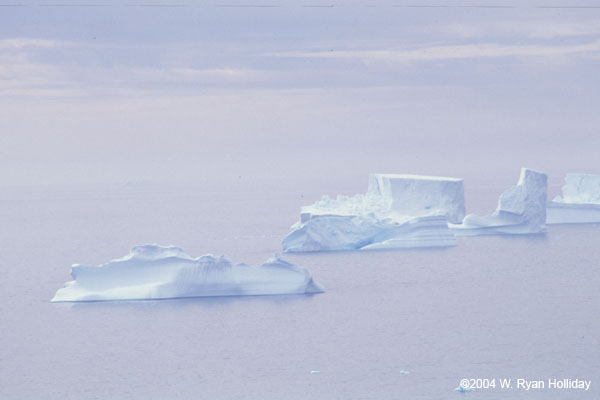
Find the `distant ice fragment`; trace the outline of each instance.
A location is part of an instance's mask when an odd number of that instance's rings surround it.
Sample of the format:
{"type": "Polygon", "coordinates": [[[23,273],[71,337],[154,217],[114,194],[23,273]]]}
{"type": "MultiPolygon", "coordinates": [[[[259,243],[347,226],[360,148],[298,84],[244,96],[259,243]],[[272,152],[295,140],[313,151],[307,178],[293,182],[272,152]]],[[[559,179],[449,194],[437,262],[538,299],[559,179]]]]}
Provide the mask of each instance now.
{"type": "Polygon", "coordinates": [[[476,390],[468,387],[460,386],[454,389],[454,390],[462,393],[467,392],[472,392],[476,390]]]}
{"type": "Polygon", "coordinates": [[[286,252],[330,251],[341,250],[362,250],[454,246],[456,242],[447,225],[447,220],[461,221],[465,214],[463,179],[414,175],[372,174],[369,177],[369,187],[366,195],[340,196],[334,199],[326,196],[312,205],[303,207],[301,211],[300,221],[292,226],[292,230],[283,241],[283,247],[286,252]]]}
{"type": "Polygon", "coordinates": [[[518,183],[501,194],[496,211],[492,214],[487,216],[480,216],[473,214],[467,215],[464,219],[462,224],[448,224],[457,236],[472,236],[494,234],[533,234],[545,232],[547,184],[547,175],[527,168],[522,168],[518,183]]]}
{"type": "Polygon", "coordinates": [[[600,175],[596,175],[577,173],[570,173],[565,178],[566,185],[562,187],[562,197],[558,196],[547,204],[547,224],[582,223],[600,223],[600,175]]]}
{"type": "Polygon", "coordinates": [[[64,288],[58,290],[52,301],[58,302],[121,300],[160,299],[187,297],[257,295],[314,293],[323,292],[322,287],[313,281],[311,274],[305,269],[283,260],[277,255],[258,267],[252,267],[245,264],[234,265],[225,256],[217,257],[208,254],[194,259],[181,249],[173,246],[143,245],[134,247],[128,255],[99,266],[85,266],[74,264],[71,270],[73,281],[67,282],[64,288]]]}

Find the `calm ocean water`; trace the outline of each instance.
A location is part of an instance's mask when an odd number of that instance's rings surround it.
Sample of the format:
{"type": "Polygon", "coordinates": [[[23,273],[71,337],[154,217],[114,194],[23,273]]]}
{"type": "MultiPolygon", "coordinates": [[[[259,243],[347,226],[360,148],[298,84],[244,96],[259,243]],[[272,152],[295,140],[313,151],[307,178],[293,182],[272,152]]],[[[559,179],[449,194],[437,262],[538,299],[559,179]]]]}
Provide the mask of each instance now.
{"type": "MultiPolygon", "coordinates": [[[[296,179],[283,182],[238,179],[191,185],[58,186],[3,189],[0,193],[0,264],[2,268],[0,314],[0,399],[461,399],[598,399],[600,395],[600,225],[549,227],[547,236],[460,238],[458,248],[443,249],[290,255],[286,258],[309,269],[328,292],[310,296],[279,296],[65,304],[50,304],[50,297],[68,280],[70,263],[97,264],[125,255],[134,244],[154,243],[178,245],[194,257],[207,253],[228,255],[234,262],[261,263],[277,251],[290,225],[297,220],[300,206],[315,201],[321,194],[358,193],[366,191],[366,178],[323,182],[296,179]],[[591,390],[480,390],[468,393],[454,392],[461,378],[479,378],[545,380],[551,378],[592,380],[591,390]]],[[[516,181],[516,175],[496,180],[466,181],[468,211],[493,212],[499,192],[516,181]]]]}

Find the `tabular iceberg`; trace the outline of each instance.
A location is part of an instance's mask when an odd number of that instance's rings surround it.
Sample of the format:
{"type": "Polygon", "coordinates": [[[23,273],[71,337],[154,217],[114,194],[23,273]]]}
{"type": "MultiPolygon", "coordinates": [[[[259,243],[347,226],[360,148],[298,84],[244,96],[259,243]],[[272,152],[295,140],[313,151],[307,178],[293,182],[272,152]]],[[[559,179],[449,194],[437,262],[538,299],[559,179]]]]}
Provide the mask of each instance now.
{"type": "Polygon", "coordinates": [[[565,178],[566,185],[562,188],[562,197],[558,196],[552,201],[547,203],[547,224],[578,223],[596,223],[600,222],[600,175],[583,174],[579,174],[570,173],[565,178]]]}
{"type": "Polygon", "coordinates": [[[217,257],[206,255],[193,259],[181,249],[173,246],[144,245],[134,247],[128,255],[99,266],[72,265],[71,273],[74,280],[67,283],[64,288],[59,289],[51,302],[122,300],[159,299],[190,297],[318,293],[324,291],[312,278],[310,273],[305,269],[294,265],[275,256],[259,267],[252,267],[245,264],[234,265],[225,256],[217,257]]]}
{"type": "Polygon", "coordinates": [[[292,226],[292,230],[283,241],[283,249],[287,252],[333,251],[338,250],[362,250],[427,247],[443,247],[456,245],[455,237],[448,228],[447,220],[460,221],[465,215],[463,179],[412,175],[370,174],[368,192],[351,197],[339,195],[335,200],[326,196],[312,205],[303,207],[301,211],[300,221],[292,226]]]}
{"type": "Polygon", "coordinates": [[[402,215],[417,216],[439,211],[443,213],[449,222],[460,223],[465,215],[465,204],[463,179],[453,178],[412,175],[386,174],[370,174],[369,178],[368,193],[372,195],[379,196],[386,200],[390,210],[395,213],[402,215]]]}
{"type": "Polygon", "coordinates": [[[457,236],[472,236],[492,234],[533,234],[545,232],[547,185],[547,175],[527,168],[522,168],[518,184],[510,188],[501,194],[496,211],[492,214],[487,216],[479,216],[471,213],[465,217],[462,224],[448,224],[457,236]]]}

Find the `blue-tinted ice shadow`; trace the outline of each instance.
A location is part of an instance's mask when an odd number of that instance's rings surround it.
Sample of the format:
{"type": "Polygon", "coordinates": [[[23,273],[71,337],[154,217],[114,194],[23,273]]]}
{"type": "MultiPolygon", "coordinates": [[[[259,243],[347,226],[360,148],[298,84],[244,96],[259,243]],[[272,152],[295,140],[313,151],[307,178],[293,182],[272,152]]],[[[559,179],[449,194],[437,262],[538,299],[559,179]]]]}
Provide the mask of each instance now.
{"type": "Polygon", "coordinates": [[[547,229],[551,229],[572,228],[579,227],[583,226],[587,228],[600,228],[600,222],[567,222],[563,223],[557,223],[549,224],[547,225],[547,229]]]}
{"type": "Polygon", "coordinates": [[[180,298],[158,299],[122,300],[88,301],[68,302],[54,303],[55,305],[77,309],[137,309],[202,307],[211,308],[217,307],[230,306],[241,303],[248,304],[261,304],[284,305],[298,304],[303,302],[310,301],[316,296],[324,294],[322,293],[309,293],[305,294],[273,295],[258,295],[240,296],[236,295],[228,296],[181,297],[180,298]]]}
{"type": "MultiPolygon", "coordinates": [[[[487,233],[469,236],[468,235],[462,236],[458,236],[457,239],[458,242],[473,240],[481,240],[484,238],[490,238],[510,241],[529,242],[546,242],[549,240],[547,232],[545,233],[517,234],[507,233],[487,233]]],[[[460,242],[457,246],[460,247],[460,242]]]]}
{"type": "Polygon", "coordinates": [[[408,252],[442,252],[451,251],[459,246],[455,245],[456,246],[447,246],[415,247],[393,248],[365,249],[351,249],[329,250],[310,251],[298,252],[282,252],[283,257],[290,256],[295,256],[308,257],[321,254],[333,255],[338,254],[349,254],[354,253],[358,254],[381,253],[408,252]]]}

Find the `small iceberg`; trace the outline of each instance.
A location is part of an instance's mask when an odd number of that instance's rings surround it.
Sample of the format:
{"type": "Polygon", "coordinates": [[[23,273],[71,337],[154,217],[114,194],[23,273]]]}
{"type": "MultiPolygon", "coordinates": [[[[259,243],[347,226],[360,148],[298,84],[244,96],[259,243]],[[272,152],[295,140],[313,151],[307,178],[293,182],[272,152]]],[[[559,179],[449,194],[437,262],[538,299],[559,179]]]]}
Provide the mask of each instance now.
{"type": "Polygon", "coordinates": [[[508,234],[536,234],[545,232],[547,189],[547,175],[527,168],[522,168],[518,183],[501,194],[496,211],[492,214],[487,216],[480,216],[473,214],[467,215],[461,224],[448,224],[456,236],[468,236],[508,234]]]}
{"type": "Polygon", "coordinates": [[[71,269],[72,280],[59,290],[51,301],[58,302],[159,299],[190,297],[260,295],[322,293],[324,289],[313,280],[311,274],[305,269],[283,260],[276,255],[257,268],[244,264],[233,264],[228,258],[209,255],[193,258],[186,254],[182,249],[172,246],[145,245],[134,247],[128,255],[99,266],[86,266],[74,264],[71,269]]]}
{"type": "Polygon", "coordinates": [[[299,221],[292,226],[292,230],[283,240],[284,252],[301,252],[351,250],[363,250],[432,247],[443,247],[456,245],[455,237],[448,228],[448,221],[461,222],[465,212],[463,179],[428,176],[388,174],[370,174],[367,193],[353,196],[339,196],[334,199],[327,196],[313,204],[302,208],[299,221]]]}
{"type": "Polygon", "coordinates": [[[562,188],[562,197],[559,195],[547,204],[547,224],[584,223],[600,223],[600,175],[585,174],[579,173],[571,173],[566,175],[565,180],[566,184],[562,188]]]}
{"type": "Polygon", "coordinates": [[[453,390],[459,392],[463,393],[467,392],[471,392],[475,391],[475,389],[467,387],[465,387],[461,385],[453,390]]]}

